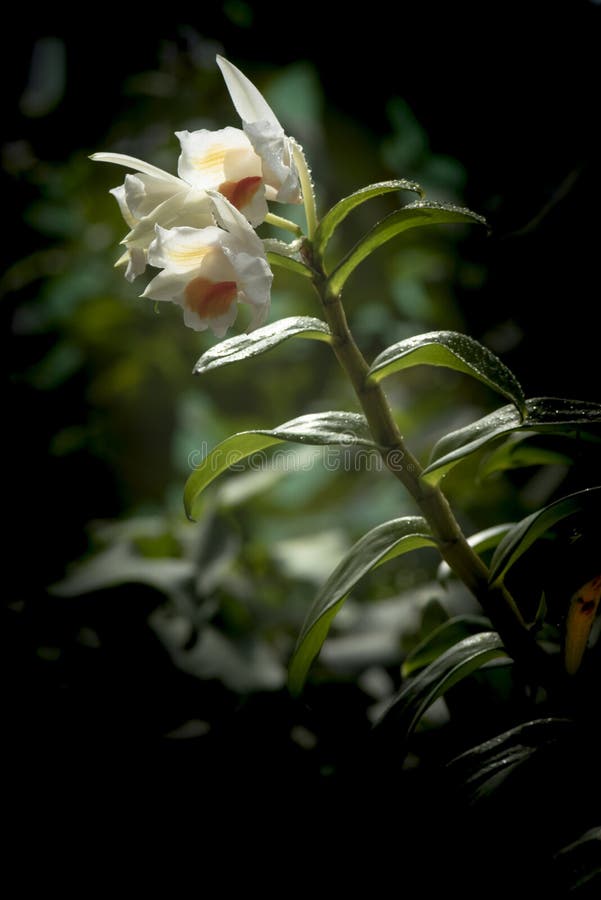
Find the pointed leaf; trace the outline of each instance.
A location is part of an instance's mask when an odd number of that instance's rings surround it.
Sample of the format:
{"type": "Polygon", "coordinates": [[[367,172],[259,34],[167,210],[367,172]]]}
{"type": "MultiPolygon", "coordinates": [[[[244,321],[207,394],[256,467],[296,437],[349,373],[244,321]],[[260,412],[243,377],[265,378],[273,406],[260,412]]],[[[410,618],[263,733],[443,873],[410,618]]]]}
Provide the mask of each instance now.
{"type": "Polygon", "coordinates": [[[348,594],[367,572],[402,554],[421,547],[436,546],[436,541],[429,533],[427,522],[419,517],[406,517],[387,522],[372,529],[357,542],[339,564],[318,594],[304,622],[290,665],[289,682],[290,690],[296,694],[300,692],[311,664],[318,653],[327,635],[331,622],[343,604],[348,594]]]}
{"type": "Polygon", "coordinates": [[[500,637],[496,632],[487,632],[468,637],[456,644],[436,659],[433,663],[406,682],[377,723],[378,727],[393,728],[395,733],[402,738],[408,737],[430,705],[453,686],[486,663],[494,659],[507,656],[500,637]]]}
{"type": "Polygon", "coordinates": [[[292,255],[279,252],[270,248],[271,242],[263,241],[266,246],[266,256],[270,266],[274,266],[286,269],[307,278],[311,278],[312,274],[311,270],[304,263],[296,253],[292,255]]]}
{"type": "Polygon", "coordinates": [[[320,223],[315,236],[315,245],[319,253],[323,254],[331,237],[338,226],[349,214],[354,208],[371,199],[384,194],[403,190],[418,193],[420,197],[424,197],[424,191],[419,185],[413,182],[402,179],[378,183],[364,187],[339,201],[325,214],[320,223]]]}
{"type": "MultiPolygon", "coordinates": [[[[483,530],[472,535],[467,538],[468,544],[479,554],[496,547],[507,532],[512,528],[515,523],[502,523],[483,530]]],[[[452,576],[452,571],[446,560],[440,563],[437,573],[437,578],[442,584],[452,576]]]]}
{"type": "Polygon", "coordinates": [[[578,514],[601,514],[601,487],[594,487],[565,497],[532,514],[513,526],[500,543],[492,558],[489,579],[492,584],[499,582],[513,565],[534,542],[557,523],[570,516],[578,514]]]}
{"type": "Polygon", "coordinates": [[[349,276],[362,261],[379,247],[402,232],[415,227],[439,224],[468,223],[476,223],[486,225],[486,220],[467,209],[448,204],[420,201],[408,205],[386,217],[374,226],[351,250],[339,264],[329,278],[330,289],[335,294],[339,294],[349,276]]]}
{"type": "Polygon", "coordinates": [[[372,380],[379,381],[388,376],[409,367],[422,364],[447,367],[469,375],[481,381],[513,402],[520,411],[525,412],[525,398],[520,384],[510,370],[489,350],[471,337],[451,331],[439,331],[411,337],[389,347],[375,359],[370,368],[368,375],[372,380]]]}
{"type": "Polygon", "coordinates": [[[528,761],[541,750],[557,742],[573,729],[573,723],[566,719],[554,718],[546,718],[527,722],[511,729],[469,750],[452,760],[448,766],[456,781],[466,787],[473,800],[489,795],[503,784],[506,778],[528,761]]]}
{"type": "Polygon", "coordinates": [[[194,368],[194,374],[201,374],[226,365],[259,355],[294,337],[330,342],[331,335],[327,324],[319,319],[308,317],[289,317],[269,324],[248,334],[241,334],[218,343],[201,356],[194,368]]]}
{"type": "Polygon", "coordinates": [[[545,441],[543,436],[530,433],[522,434],[518,433],[511,436],[504,442],[497,447],[485,458],[479,468],[478,477],[482,479],[498,472],[524,467],[544,465],[571,465],[574,461],[568,454],[556,448],[559,438],[551,436],[552,443],[545,441]]]}
{"type": "Polygon", "coordinates": [[[543,397],[525,401],[526,415],[523,421],[513,404],[503,407],[477,421],[442,438],[434,447],[428,467],[424,470],[422,477],[431,484],[436,484],[459,462],[496,439],[517,431],[529,431],[578,434],[584,427],[588,432],[601,424],[601,405],[589,402],[543,397]]]}
{"type": "Polygon", "coordinates": [[[345,412],[325,412],[302,416],[271,430],[256,430],[243,432],[233,435],[217,445],[197,467],[188,479],[184,489],[184,504],[188,518],[194,518],[196,511],[198,498],[202,491],[227,468],[272,445],[284,442],[289,442],[314,445],[342,444],[375,447],[365,419],[362,415],[345,412]]]}
{"type": "Polygon", "coordinates": [[[490,621],[484,617],[471,615],[455,616],[435,629],[409,653],[402,665],[401,673],[404,679],[430,664],[450,648],[468,636],[493,630],[490,621]]]}
{"type": "Polygon", "coordinates": [[[601,886],[601,827],[594,827],[581,834],[577,840],[562,848],[554,857],[555,866],[554,873],[555,880],[563,889],[562,893],[577,900],[585,900],[598,897],[601,886]]]}

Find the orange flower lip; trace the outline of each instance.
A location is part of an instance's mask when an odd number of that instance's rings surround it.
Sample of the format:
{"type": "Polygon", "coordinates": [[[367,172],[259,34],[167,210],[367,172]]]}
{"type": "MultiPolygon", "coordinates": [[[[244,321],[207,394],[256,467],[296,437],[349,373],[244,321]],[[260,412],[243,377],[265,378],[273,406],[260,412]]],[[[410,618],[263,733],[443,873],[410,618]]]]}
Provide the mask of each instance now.
{"type": "Polygon", "coordinates": [[[202,277],[197,277],[188,283],[185,289],[185,305],[202,318],[216,318],[226,313],[237,294],[237,285],[235,281],[214,282],[202,277]]]}
{"type": "Polygon", "coordinates": [[[250,176],[235,182],[224,182],[219,188],[219,192],[224,196],[239,210],[248,205],[255,195],[261,184],[263,179],[259,176],[250,176]]]}

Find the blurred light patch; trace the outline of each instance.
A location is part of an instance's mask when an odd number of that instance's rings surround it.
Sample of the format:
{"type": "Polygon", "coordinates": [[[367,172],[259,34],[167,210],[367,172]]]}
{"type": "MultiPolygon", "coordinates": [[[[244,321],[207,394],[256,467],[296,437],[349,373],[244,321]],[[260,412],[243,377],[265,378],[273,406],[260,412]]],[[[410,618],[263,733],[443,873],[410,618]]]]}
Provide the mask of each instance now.
{"type": "Polygon", "coordinates": [[[35,42],[32,53],[28,83],[20,101],[20,108],[23,115],[32,118],[43,117],[53,111],[60,103],[64,95],[66,84],[66,52],[64,42],[56,37],[42,37],[35,42]]]}
{"type": "Polygon", "coordinates": [[[315,140],[318,132],[323,100],[318,76],[313,66],[305,61],[287,67],[277,74],[266,88],[265,93],[269,103],[275,109],[281,110],[282,117],[292,133],[301,135],[304,140],[315,140]]]}
{"type": "Polygon", "coordinates": [[[233,24],[243,28],[249,28],[253,25],[254,15],[251,6],[242,0],[227,0],[223,5],[223,11],[225,15],[233,24]]]}
{"type": "Polygon", "coordinates": [[[28,171],[33,168],[37,160],[30,143],[26,140],[16,140],[4,144],[1,151],[2,168],[7,174],[16,175],[28,171]]]}

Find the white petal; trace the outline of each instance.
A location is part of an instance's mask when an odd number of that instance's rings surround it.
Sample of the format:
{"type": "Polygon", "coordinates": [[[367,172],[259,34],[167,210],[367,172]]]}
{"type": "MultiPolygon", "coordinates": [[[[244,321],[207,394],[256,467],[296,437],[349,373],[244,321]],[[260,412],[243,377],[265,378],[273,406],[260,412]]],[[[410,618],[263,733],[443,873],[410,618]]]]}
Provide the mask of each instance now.
{"type": "Polygon", "coordinates": [[[221,247],[224,232],[215,226],[211,226],[201,229],[186,227],[178,227],[170,229],[165,229],[157,225],[155,238],[150,245],[148,252],[148,260],[150,265],[167,269],[173,274],[189,275],[190,272],[199,270],[206,258],[211,254],[216,253],[222,256],[221,247]]]}
{"type": "Polygon", "coordinates": [[[138,221],[153,212],[161,203],[179,193],[189,190],[187,186],[182,182],[177,185],[170,181],[147,174],[139,173],[135,175],[130,174],[126,175],[124,185],[126,203],[133,217],[138,221]]]}
{"type": "Polygon", "coordinates": [[[178,174],[189,184],[199,188],[217,188],[222,184],[229,181],[238,181],[245,177],[261,176],[261,161],[254,152],[248,138],[242,130],[230,127],[214,131],[203,129],[191,133],[187,131],[176,132],[182,148],[178,163],[178,174]]]}
{"type": "Polygon", "coordinates": [[[255,306],[265,307],[269,308],[271,287],[273,279],[273,274],[266,259],[242,252],[237,253],[224,246],[224,252],[227,256],[235,272],[238,285],[242,300],[250,303],[255,306]]]}
{"type": "Polygon", "coordinates": [[[194,311],[184,305],[183,308],[184,321],[187,326],[197,331],[201,331],[210,328],[216,337],[222,338],[228,329],[234,322],[237,316],[238,309],[235,299],[226,312],[222,315],[210,318],[202,318],[194,311]]]}
{"type": "Polygon", "coordinates": [[[226,59],[218,55],[217,61],[234,105],[241,119],[245,122],[267,121],[283,133],[283,129],[274,113],[262,95],[247,77],[236,67],[226,59]]]}
{"type": "Polygon", "coordinates": [[[245,216],[237,209],[222,195],[214,191],[207,191],[207,196],[211,205],[211,209],[217,224],[220,228],[224,229],[233,237],[240,248],[251,254],[264,257],[265,253],[262,242],[248,222],[245,216]]]}
{"type": "Polygon", "coordinates": [[[137,222],[136,218],[132,214],[128,206],[126,199],[125,185],[121,185],[115,188],[114,188],[109,191],[117,200],[121,213],[127,225],[132,229],[136,226],[137,222]]]}
{"type": "Polygon", "coordinates": [[[125,279],[132,283],[138,275],[143,274],[146,268],[146,253],[144,250],[137,248],[133,248],[128,251],[129,257],[127,268],[125,274],[125,279]]]}
{"type": "Polygon", "coordinates": [[[167,301],[179,303],[183,303],[185,289],[190,277],[188,273],[185,274],[161,271],[151,280],[140,297],[151,299],[157,301],[167,301]]]}
{"type": "Polygon", "coordinates": [[[139,275],[145,271],[146,267],[146,251],[133,248],[132,250],[128,249],[121,255],[114,265],[115,268],[125,266],[126,268],[124,275],[127,280],[131,282],[139,275]]]}
{"type": "Polygon", "coordinates": [[[264,222],[269,210],[267,203],[265,189],[264,185],[260,185],[259,190],[251,197],[250,201],[241,207],[240,210],[253,228],[257,227],[264,222]]]}
{"type": "Polygon", "coordinates": [[[301,203],[300,181],[292,155],[289,140],[282,132],[275,131],[268,122],[255,122],[244,126],[247,135],[257,154],[261,157],[263,177],[266,184],[273,188],[275,192],[275,199],[281,202],[301,203]]]}
{"type": "Polygon", "coordinates": [[[130,246],[148,247],[155,236],[155,227],[158,223],[165,228],[176,226],[186,226],[198,228],[214,225],[210,204],[206,192],[189,189],[187,193],[179,192],[161,204],[151,213],[143,218],[126,237],[123,242],[130,246]]]}
{"type": "Polygon", "coordinates": [[[270,306],[268,304],[260,306],[252,306],[252,314],[246,330],[249,333],[264,324],[268,318],[270,306]]]}
{"type": "Polygon", "coordinates": [[[101,161],[116,164],[166,180],[181,184],[181,180],[167,172],[142,160],[123,154],[101,152],[93,154],[89,157],[94,161],[101,161]]]}
{"type": "Polygon", "coordinates": [[[201,318],[195,311],[191,310],[186,306],[182,304],[183,317],[185,325],[190,328],[199,332],[207,330],[209,326],[208,320],[201,318]]]}

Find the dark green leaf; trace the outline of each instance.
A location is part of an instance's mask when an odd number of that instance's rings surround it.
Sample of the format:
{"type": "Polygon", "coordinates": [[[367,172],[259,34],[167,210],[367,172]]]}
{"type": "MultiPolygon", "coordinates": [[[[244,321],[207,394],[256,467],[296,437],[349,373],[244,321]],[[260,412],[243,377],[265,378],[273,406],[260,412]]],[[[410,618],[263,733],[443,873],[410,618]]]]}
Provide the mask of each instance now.
{"type": "Polygon", "coordinates": [[[402,554],[421,547],[436,546],[436,541],[429,533],[427,522],[420,517],[406,517],[387,522],[372,529],[357,542],[339,564],[318,594],[304,622],[290,665],[289,680],[290,690],[295,694],[300,692],[311,664],[318,653],[327,635],[331,622],[341,607],[347,595],[367,572],[402,554]]]}
{"type": "MultiPolygon", "coordinates": [[[[502,523],[479,532],[472,535],[467,538],[468,544],[479,554],[496,547],[506,533],[513,527],[514,523],[502,523]]],[[[452,571],[446,560],[440,563],[437,573],[437,579],[443,583],[452,575],[452,571]]]]}
{"type": "Polygon", "coordinates": [[[331,336],[328,326],[321,320],[309,317],[289,317],[271,323],[248,334],[241,334],[218,343],[201,356],[194,368],[194,374],[202,374],[211,370],[261,354],[287,340],[294,337],[330,342],[331,336]]]}
{"type": "Polygon", "coordinates": [[[448,766],[455,779],[464,784],[473,800],[490,794],[504,783],[506,779],[519,768],[530,761],[537,752],[558,741],[573,724],[568,720],[556,718],[547,718],[528,722],[511,729],[469,750],[453,760],[448,766]]]}
{"type": "MultiPolygon", "coordinates": [[[[480,478],[484,478],[494,473],[522,467],[545,465],[569,465],[573,462],[570,456],[545,441],[543,436],[530,433],[519,433],[510,436],[507,440],[494,449],[483,461],[478,472],[480,478]]],[[[551,435],[550,437],[556,442],[560,439],[551,435]]]]}
{"type": "Polygon", "coordinates": [[[375,359],[370,368],[368,376],[377,381],[411,366],[425,364],[450,368],[476,378],[512,401],[521,412],[525,412],[525,398],[520,384],[508,368],[488,349],[470,337],[452,331],[438,331],[411,337],[389,347],[375,359]]]}
{"type": "Polygon", "coordinates": [[[188,518],[194,518],[199,495],[214,479],[229,467],[274,444],[289,442],[313,445],[344,444],[350,446],[358,446],[374,447],[367,424],[362,415],[345,412],[325,412],[302,416],[271,430],[255,430],[239,433],[228,438],[215,447],[197,467],[188,479],[184,489],[184,504],[188,518]]]}
{"type": "Polygon", "coordinates": [[[337,227],[348,215],[353,209],[368,200],[387,193],[404,190],[416,193],[423,197],[424,193],[421,187],[413,182],[402,179],[378,183],[367,186],[342,199],[326,213],[320,223],[315,236],[315,245],[319,253],[323,254],[332,235],[337,227]]]}
{"type": "Polygon", "coordinates": [[[407,738],[430,705],[453,686],[486,663],[497,658],[507,656],[500,637],[496,632],[487,632],[468,637],[453,646],[428,666],[406,682],[377,723],[378,727],[392,728],[395,734],[403,738],[407,738]]]}
{"type": "Polygon", "coordinates": [[[401,673],[404,679],[431,663],[451,647],[468,636],[492,630],[491,622],[482,616],[461,615],[450,619],[435,629],[408,654],[402,666],[401,673]]]}
{"type": "Polygon", "coordinates": [[[532,544],[559,521],[576,514],[594,512],[601,514],[601,487],[595,487],[567,496],[532,514],[513,526],[503,539],[494,553],[490,568],[490,583],[497,583],[532,544]]]}
{"type": "Polygon", "coordinates": [[[589,829],[575,841],[560,850],[555,857],[555,862],[559,872],[562,886],[565,886],[565,895],[584,900],[595,900],[601,895],[601,827],[594,827],[589,829]]]}
{"type": "Polygon", "coordinates": [[[422,476],[429,483],[436,484],[459,462],[496,439],[517,431],[536,431],[552,433],[577,433],[584,429],[588,430],[601,424],[601,405],[592,402],[567,400],[556,398],[535,398],[526,401],[526,415],[523,421],[513,404],[501,408],[479,420],[442,438],[433,449],[430,462],[422,476]]]}
{"type": "Polygon", "coordinates": [[[465,223],[487,224],[484,219],[467,209],[447,204],[423,201],[419,201],[408,205],[386,217],[378,223],[356,244],[339,264],[329,278],[330,288],[334,294],[339,294],[349,276],[362,261],[379,247],[402,232],[415,227],[440,224],[465,223]]]}

